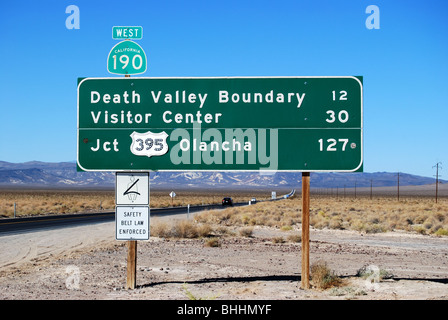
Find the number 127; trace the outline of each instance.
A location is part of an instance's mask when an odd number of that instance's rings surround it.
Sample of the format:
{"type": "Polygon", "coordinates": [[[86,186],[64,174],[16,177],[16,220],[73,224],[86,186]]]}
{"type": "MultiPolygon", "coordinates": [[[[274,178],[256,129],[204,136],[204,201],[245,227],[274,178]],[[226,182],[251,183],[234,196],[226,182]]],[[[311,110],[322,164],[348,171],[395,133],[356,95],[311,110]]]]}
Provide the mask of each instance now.
{"type": "MultiPolygon", "coordinates": [[[[344,151],[345,151],[347,143],[348,143],[348,139],[342,139],[342,138],[337,140],[332,138],[326,140],[327,144],[326,147],[326,151],[338,151],[338,147],[341,147],[341,150],[344,151]],[[341,143],[343,145],[341,146],[340,145],[341,143]]],[[[324,151],[324,142],[323,138],[318,140],[319,144],[319,151],[324,151]]]]}

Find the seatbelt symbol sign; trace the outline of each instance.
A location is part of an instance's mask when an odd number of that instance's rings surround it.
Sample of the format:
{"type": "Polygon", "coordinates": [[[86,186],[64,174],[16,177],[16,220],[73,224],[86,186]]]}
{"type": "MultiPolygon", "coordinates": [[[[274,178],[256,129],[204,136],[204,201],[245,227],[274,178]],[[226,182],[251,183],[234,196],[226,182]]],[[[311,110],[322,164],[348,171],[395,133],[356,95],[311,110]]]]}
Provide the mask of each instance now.
{"type": "Polygon", "coordinates": [[[149,172],[116,172],[116,205],[149,205],[149,172]]]}
{"type": "Polygon", "coordinates": [[[128,188],[123,194],[123,195],[127,195],[129,200],[133,201],[132,202],[136,200],[137,195],[141,195],[140,194],[138,191],[138,187],[137,183],[140,179],[135,180],[135,176],[131,175],[133,176],[130,176],[130,181],[128,184],[128,188]]]}

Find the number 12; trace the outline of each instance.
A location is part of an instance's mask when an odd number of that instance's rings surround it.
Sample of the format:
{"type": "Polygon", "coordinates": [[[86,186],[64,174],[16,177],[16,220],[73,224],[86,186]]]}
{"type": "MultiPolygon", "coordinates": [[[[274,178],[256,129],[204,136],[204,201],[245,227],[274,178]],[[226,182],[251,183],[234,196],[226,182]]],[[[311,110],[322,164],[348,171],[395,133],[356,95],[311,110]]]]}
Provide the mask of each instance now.
{"type": "MultiPolygon", "coordinates": [[[[347,100],[347,91],[342,90],[342,91],[339,92],[339,98],[338,100],[347,100]]],[[[333,101],[335,101],[336,99],[336,91],[332,91],[333,101]]]]}

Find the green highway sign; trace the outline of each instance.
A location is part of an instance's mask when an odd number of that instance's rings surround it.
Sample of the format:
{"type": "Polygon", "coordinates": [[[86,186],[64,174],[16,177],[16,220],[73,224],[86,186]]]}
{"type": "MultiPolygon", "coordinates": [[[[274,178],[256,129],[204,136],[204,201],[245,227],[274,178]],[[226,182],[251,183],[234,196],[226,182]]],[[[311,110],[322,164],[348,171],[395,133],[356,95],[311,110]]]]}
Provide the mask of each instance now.
{"type": "Polygon", "coordinates": [[[202,170],[225,171],[334,171],[345,172],[362,171],[363,157],[363,123],[362,114],[363,98],[362,77],[341,76],[337,77],[258,77],[180,78],[79,78],[78,92],[78,168],[87,171],[121,171],[125,170],[164,171],[198,171],[202,170]]]}
{"type": "Polygon", "coordinates": [[[114,40],[135,39],[133,40],[142,39],[143,35],[143,28],[140,26],[113,26],[112,31],[112,37],[114,40]]]}
{"type": "Polygon", "coordinates": [[[129,40],[124,40],[113,47],[108,56],[107,66],[108,72],[113,74],[126,75],[130,75],[141,74],[146,72],[147,66],[147,62],[146,55],[144,51],[141,46],[134,42],[129,40]]]}

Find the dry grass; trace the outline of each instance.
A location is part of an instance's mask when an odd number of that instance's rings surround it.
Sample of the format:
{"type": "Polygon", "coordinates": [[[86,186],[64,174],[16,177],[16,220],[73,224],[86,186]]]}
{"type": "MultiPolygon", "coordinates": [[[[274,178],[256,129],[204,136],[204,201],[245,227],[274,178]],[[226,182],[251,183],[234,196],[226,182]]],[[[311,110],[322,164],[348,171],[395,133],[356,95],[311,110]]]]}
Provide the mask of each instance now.
{"type": "Polygon", "coordinates": [[[14,203],[16,203],[16,216],[24,216],[39,215],[61,213],[74,213],[113,209],[115,205],[115,198],[114,191],[93,191],[45,190],[11,190],[13,191],[0,190],[0,216],[7,217],[13,217],[14,213],[14,203]]]}
{"type": "Polygon", "coordinates": [[[233,207],[218,211],[214,210],[206,211],[196,216],[196,220],[203,223],[216,224],[227,226],[254,226],[258,225],[287,229],[292,226],[296,225],[300,223],[300,215],[297,207],[292,204],[291,200],[283,200],[285,201],[265,202],[259,202],[254,205],[242,207],[233,207]]]}
{"type": "Polygon", "coordinates": [[[185,238],[189,239],[194,238],[207,237],[212,234],[213,230],[210,225],[197,224],[196,222],[188,220],[179,220],[174,223],[171,223],[159,221],[151,224],[151,236],[166,238],[185,238]]]}
{"type": "Polygon", "coordinates": [[[388,197],[369,199],[370,198],[352,199],[332,199],[318,198],[314,201],[310,211],[310,223],[314,228],[347,229],[368,233],[373,233],[400,230],[427,234],[444,235],[448,230],[448,203],[447,199],[442,199],[436,204],[433,198],[421,197],[404,198],[399,201],[397,199],[388,197]]]}
{"type": "MultiPolygon", "coordinates": [[[[115,190],[106,191],[56,190],[10,190],[0,189],[0,217],[14,217],[14,203],[16,203],[16,216],[25,216],[51,214],[80,213],[104,210],[114,211],[115,207],[115,190]]],[[[172,200],[169,195],[170,191],[151,191],[150,204],[152,208],[176,206],[216,204],[220,204],[224,196],[231,196],[236,202],[247,201],[255,194],[250,193],[202,192],[176,191],[176,197],[172,200]]],[[[259,198],[263,196],[266,198],[271,195],[266,191],[263,195],[259,194],[259,198]]]]}
{"type": "MultiPolygon", "coordinates": [[[[312,195],[310,209],[310,223],[312,227],[320,229],[339,229],[354,230],[366,233],[372,233],[399,230],[414,232],[427,235],[448,236],[448,198],[439,198],[438,204],[431,197],[410,197],[397,199],[393,197],[378,197],[371,199],[367,197],[346,198],[317,195],[312,195]]],[[[55,213],[74,213],[105,210],[115,210],[115,191],[31,190],[0,190],[0,216],[7,217],[12,217],[14,213],[14,202],[17,207],[17,216],[41,215],[55,213]]],[[[196,223],[203,226],[207,225],[218,233],[223,234],[222,230],[230,226],[235,227],[250,228],[254,226],[266,226],[276,228],[284,231],[300,229],[301,219],[301,200],[299,196],[291,199],[272,202],[258,202],[254,205],[242,207],[230,207],[223,210],[206,211],[195,216],[196,223]]],[[[258,193],[248,192],[232,192],[204,191],[200,192],[176,191],[177,195],[172,203],[168,191],[151,191],[151,208],[159,207],[210,204],[220,204],[223,196],[231,196],[235,202],[248,201],[252,196],[256,196],[258,200],[269,199],[270,195],[268,191],[258,193]]],[[[200,235],[208,232],[198,231],[200,235]]],[[[178,230],[178,234],[182,234],[182,230],[178,230]]]]}
{"type": "MultiPolygon", "coordinates": [[[[321,196],[312,196],[310,210],[310,223],[312,227],[319,229],[327,229],[354,230],[365,233],[374,233],[398,230],[441,236],[448,236],[448,199],[440,199],[436,204],[433,198],[420,197],[405,198],[398,201],[394,198],[384,197],[371,199],[367,198],[353,198],[339,199],[321,196]]],[[[301,200],[299,196],[291,199],[281,201],[258,203],[252,206],[228,208],[220,211],[208,211],[196,216],[196,220],[201,223],[216,224],[223,226],[252,226],[259,225],[277,228],[281,230],[291,230],[300,228],[301,218],[301,200]]]]}

